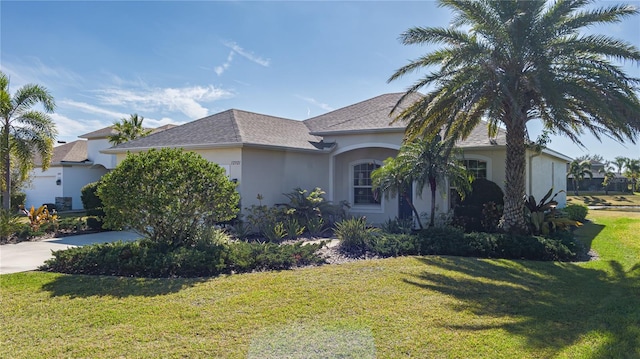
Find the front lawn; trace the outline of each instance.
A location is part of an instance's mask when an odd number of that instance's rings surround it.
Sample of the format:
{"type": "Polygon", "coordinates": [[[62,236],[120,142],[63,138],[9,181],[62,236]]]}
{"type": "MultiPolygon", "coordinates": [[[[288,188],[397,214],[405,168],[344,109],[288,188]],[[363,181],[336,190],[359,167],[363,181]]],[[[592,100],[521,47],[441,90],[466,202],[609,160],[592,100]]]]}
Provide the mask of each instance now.
{"type": "Polygon", "coordinates": [[[277,272],[265,272],[200,279],[145,279],[68,275],[34,272],[0,276],[0,358],[55,358],[80,357],[103,358],[184,358],[326,358],[330,357],[375,358],[639,358],[640,352],[640,213],[607,212],[591,211],[590,220],[579,231],[580,237],[600,255],[600,260],[583,263],[569,263],[499,260],[434,256],[384,259],[277,272]]]}
{"type": "Polygon", "coordinates": [[[581,204],[591,206],[640,206],[640,193],[619,193],[615,194],[611,191],[609,195],[606,195],[602,192],[598,192],[594,193],[588,192],[581,193],[577,196],[573,195],[573,192],[569,191],[567,193],[567,204],[581,204]]]}

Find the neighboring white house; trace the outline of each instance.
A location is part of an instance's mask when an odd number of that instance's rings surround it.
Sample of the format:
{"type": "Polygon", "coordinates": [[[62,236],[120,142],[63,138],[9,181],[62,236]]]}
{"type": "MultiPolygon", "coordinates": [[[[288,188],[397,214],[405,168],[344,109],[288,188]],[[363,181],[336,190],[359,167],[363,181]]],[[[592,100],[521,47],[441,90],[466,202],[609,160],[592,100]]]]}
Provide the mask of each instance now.
{"type": "MultiPolygon", "coordinates": [[[[128,152],[139,152],[154,148],[170,147],[191,150],[224,167],[230,178],[237,181],[243,208],[259,203],[257,196],[262,195],[261,203],[270,205],[286,201],[283,195],[297,187],[310,190],[318,186],[327,192],[325,198],[334,202],[345,200],[351,204],[350,215],[365,215],[371,223],[381,223],[390,218],[405,216],[407,209],[397,198],[387,200],[371,191],[370,172],[380,166],[386,158],[395,156],[402,143],[405,125],[399,123],[391,124],[389,113],[402,94],[396,93],[378,96],[304,121],[299,121],[232,109],[219,113],[101,151],[105,155],[116,155],[116,163],[120,163],[128,152]]],[[[504,131],[499,131],[496,138],[489,138],[486,126],[481,125],[464,141],[457,145],[463,149],[465,163],[480,177],[484,177],[504,188],[506,147],[504,131]]],[[[565,168],[571,158],[546,148],[541,154],[527,153],[527,192],[540,199],[552,186],[556,191],[566,189],[565,168]]],[[[420,212],[430,209],[430,196],[417,197],[413,189],[414,203],[420,212]]],[[[438,193],[436,206],[439,211],[449,211],[449,200],[438,193]]],[[[561,207],[566,203],[565,194],[556,197],[561,207]]]]}
{"type": "Polygon", "coordinates": [[[37,208],[43,204],[52,203],[60,210],[76,210],[83,209],[81,198],[81,188],[87,184],[96,181],[106,174],[108,170],[102,165],[96,164],[87,157],[88,141],[78,140],[55,147],[50,166],[47,170],[42,171],[42,162],[40,157],[36,156],[34,168],[31,173],[31,185],[23,190],[27,195],[25,203],[27,208],[33,206],[37,208]]]}
{"type": "MultiPolygon", "coordinates": [[[[112,154],[106,154],[99,152],[112,146],[108,141],[108,136],[115,133],[112,126],[78,136],[86,140],[78,140],[55,147],[50,166],[46,171],[42,171],[42,159],[36,155],[34,162],[34,168],[30,174],[31,182],[29,186],[23,189],[27,196],[25,202],[26,208],[37,207],[49,203],[55,204],[58,210],[80,210],[84,209],[81,199],[81,190],[85,185],[98,180],[116,165],[116,156],[112,154]]],[[[154,133],[174,127],[176,125],[167,125],[154,129],[154,133]]]]}

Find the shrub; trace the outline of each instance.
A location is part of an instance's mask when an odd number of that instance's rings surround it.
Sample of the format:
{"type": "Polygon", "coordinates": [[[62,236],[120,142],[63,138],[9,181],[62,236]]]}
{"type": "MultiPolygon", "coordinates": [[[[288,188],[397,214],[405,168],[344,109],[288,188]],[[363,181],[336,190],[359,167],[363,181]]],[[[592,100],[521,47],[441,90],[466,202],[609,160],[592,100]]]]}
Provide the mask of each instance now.
{"type": "Polygon", "coordinates": [[[334,233],[340,241],[339,249],[344,253],[352,255],[361,255],[372,249],[375,241],[375,237],[379,234],[380,229],[368,226],[365,217],[361,217],[357,218],[346,219],[335,224],[335,228],[334,233]]]}
{"type": "Polygon", "coordinates": [[[57,221],[57,215],[54,210],[50,212],[47,205],[43,205],[36,209],[33,205],[30,210],[22,209],[22,212],[27,216],[29,220],[29,224],[33,231],[39,231],[40,227],[46,224],[51,224],[55,225],[57,221]]]}
{"type": "Polygon", "coordinates": [[[566,214],[567,218],[576,221],[583,222],[588,214],[588,208],[585,206],[577,204],[570,204],[561,210],[561,211],[566,214]]]}
{"type": "Polygon", "coordinates": [[[381,257],[391,257],[409,255],[418,255],[417,236],[408,234],[395,234],[383,233],[383,234],[374,238],[370,251],[381,257]]]}
{"type": "Polygon", "coordinates": [[[454,224],[463,228],[466,232],[483,231],[494,231],[497,226],[496,218],[502,217],[502,210],[504,202],[504,194],[501,188],[495,183],[487,179],[479,178],[472,183],[472,190],[459,205],[454,210],[454,224]]]}
{"type": "Polygon", "coordinates": [[[323,259],[316,253],[323,243],[304,245],[300,242],[290,245],[283,245],[240,242],[229,242],[227,236],[222,231],[210,230],[208,236],[200,236],[193,240],[190,246],[173,247],[164,243],[144,239],[132,242],[116,242],[72,248],[53,252],[53,258],[47,261],[40,269],[48,271],[75,274],[110,275],[144,277],[194,277],[213,276],[225,273],[238,273],[255,271],[288,269],[297,266],[324,263],[323,259]]]}
{"type": "Polygon", "coordinates": [[[418,254],[444,254],[461,255],[458,250],[464,241],[464,234],[462,230],[454,227],[431,227],[418,232],[418,254]]]}
{"type": "Polygon", "coordinates": [[[97,216],[102,217],[104,216],[103,205],[102,201],[97,193],[97,189],[99,185],[99,182],[95,182],[85,185],[81,190],[81,200],[84,208],[88,216],[97,216]]]}
{"type": "Polygon", "coordinates": [[[381,225],[381,230],[386,233],[391,234],[411,234],[413,227],[413,219],[411,218],[401,219],[397,217],[386,221],[381,225]]]}
{"type": "Polygon", "coordinates": [[[98,195],[102,201],[105,214],[105,227],[110,228],[131,228],[153,241],[170,243],[174,245],[190,244],[199,227],[210,224],[230,220],[236,216],[239,199],[234,183],[227,178],[224,169],[193,152],[186,152],[180,149],[165,148],[160,150],[153,149],[139,154],[131,154],[112,171],[103,177],[98,187],[98,195]]]}
{"type": "Polygon", "coordinates": [[[83,230],[87,228],[87,221],[83,220],[79,218],[62,218],[58,220],[58,229],[60,230],[64,230],[79,231],[83,230]]]}
{"type": "Polygon", "coordinates": [[[23,227],[23,225],[20,221],[20,217],[10,210],[0,209],[0,243],[5,242],[23,227]]]}
{"type": "Polygon", "coordinates": [[[86,222],[87,226],[89,229],[98,231],[102,230],[104,222],[103,221],[100,217],[87,217],[86,222]]]}
{"type": "Polygon", "coordinates": [[[10,197],[11,197],[10,204],[12,209],[17,209],[21,206],[25,205],[26,197],[26,193],[22,192],[15,192],[12,190],[10,197]]]}

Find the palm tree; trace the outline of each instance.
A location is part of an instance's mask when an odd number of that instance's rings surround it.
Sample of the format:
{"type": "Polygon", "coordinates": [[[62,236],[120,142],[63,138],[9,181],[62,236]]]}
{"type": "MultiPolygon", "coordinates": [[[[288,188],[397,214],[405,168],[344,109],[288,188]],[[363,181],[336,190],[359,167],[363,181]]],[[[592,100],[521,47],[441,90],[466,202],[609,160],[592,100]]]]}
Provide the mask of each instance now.
{"type": "Polygon", "coordinates": [[[0,155],[2,159],[2,173],[3,177],[2,190],[2,204],[4,209],[10,210],[12,156],[22,177],[26,177],[32,167],[35,153],[41,154],[43,171],[48,168],[53,151],[53,144],[57,135],[55,124],[48,114],[54,111],[55,107],[54,99],[47,89],[37,84],[27,84],[17,90],[12,96],[9,91],[10,80],[4,73],[0,72],[0,114],[1,118],[0,129],[0,155]],[[45,112],[32,109],[36,104],[41,104],[45,112]]]}
{"type": "Polygon", "coordinates": [[[640,178],[640,159],[629,159],[626,164],[626,170],[624,176],[630,179],[632,187],[632,193],[635,193],[637,189],[636,187],[637,183],[640,178]]]}
{"type": "Polygon", "coordinates": [[[622,172],[622,170],[625,166],[629,159],[630,158],[627,158],[622,156],[618,156],[614,158],[613,164],[615,164],[618,170],[618,171],[619,176],[622,172]]]}
{"type": "Polygon", "coordinates": [[[616,176],[612,164],[612,162],[608,161],[606,161],[603,167],[599,169],[599,173],[603,174],[604,176],[603,180],[602,185],[605,191],[605,195],[608,195],[608,192],[609,186],[616,176]]]}
{"type": "Polygon", "coordinates": [[[382,166],[372,171],[371,175],[373,190],[381,190],[387,200],[391,197],[395,197],[399,194],[407,202],[415,216],[420,229],[424,229],[419,214],[413,203],[412,199],[409,195],[409,187],[413,184],[410,176],[410,172],[406,165],[396,158],[389,157],[384,161],[382,166]]]}
{"type": "Polygon", "coordinates": [[[577,197],[579,194],[579,182],[583,180],[587,176],[593,179],[593,174],[591,170],[591,165],[590,161],[583,161],[575,160],[570,163],[569,168],[567,172],[567,178],[571,177],[573,185],[574,193],[577,197]]]}
{"type": "Polygon", "coordinates": [[[137,114],[132,114],[129,119],[124,118],[114,124],[113,128],[116,132],[108,136],[108,139],[111,144],[116,145],[146,136],[152,132],[152,130],[144,128],[142,124],[144,117],[140,116],[137,114]]]}
{"type": "MultiPolygon", "coordinates": [[[[460,153],[451,147],[451,143],[443,141],[438,135],[430,139],[415,139],[404,144],[399,151],[397,156],[393,163],[394,169],[378,169],[382,173],[395,173],[400,181],[395,181],[401,186],[396,186],[394,194],[401,191],[402,187],[415,182],[417,195],[421,197],[424,188],[429,185],[431,195],[430,228],[435,225],[436,190],[439,184],[446,189],[444,185],[448,182],[450,186],[455,188],[462,197],[470,188],[471,179],[462,162],[456,158],[460,153]]],[[[379,180],[378,185],[386,194],[385,187],[379,185],[386,182],[379,180]]],[[[381,175],[372,174],[372,178],[380,177],[385,178],[381,175]]],[[[415,209],[412,205],[415,214],[419,217],[415,209]]],[[[387,185],[386,188],[394,188],[387,185]]]]}
{"type": "Polygon", "coordinates": [[[440,5],[453,10],[455,19],[451,27],[415,27],[404,32],[400,38],[404,45],[446,44],[402,67],[389,78],[390,82],[417,70],[437,66],[436,70],[428,73],[409,87],[392,111],[398,121],[406,122],[408,138],[433,135],[442,131],[445,139],[465,139],[482,119],[487,119],[489,135],[495,134],[500,125],[506,130],[506,139],[504,229],[510,232],[526,232],[524,212],[526,146],[529,142],[526,125],[530,120],[539,119],[547,131],[564,135],[581,145],[579,136],[587,130],[599,139],[605,135],[621,142],[628,140],[635,141],[640,131],[640,101],[635,90],[638,79],[631,78],[608,59],[640,61],[640,51],[630,44],[603,35],[581,35],[579,30],[601,23],[614,23],[639,12],[632,6],[616,5],[599,9],[587,9],[588,0],[560,0],[550,3],[545,0],[518,1],[514,0],[439,0],[440,5]],[[431,90],[417,102],[409,102],[422,87],[431,90]]]}

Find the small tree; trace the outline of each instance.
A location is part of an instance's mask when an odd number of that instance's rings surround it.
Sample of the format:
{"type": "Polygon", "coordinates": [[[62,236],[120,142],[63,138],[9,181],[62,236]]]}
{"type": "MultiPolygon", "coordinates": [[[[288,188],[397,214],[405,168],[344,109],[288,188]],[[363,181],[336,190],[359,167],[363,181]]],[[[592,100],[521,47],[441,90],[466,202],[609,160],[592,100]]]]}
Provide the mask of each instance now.
{"type": "Polygon", "coordinates": [[[599,169],[599,173],[604,175],[604,176],[602,184],[603,188],[605,191],[605,195],[608,195],[608,192],[610,184],[612,183],[615,178],[615,174],[614,169],[611,162],[607,161],[606,161],[601,169],[599,169]]]}
{"type": "Polygon", "coordinates": [[[231,220],[237,213],[239,197],[234,184],[226,177],[224,169],[192,152],[185,152],[180,149],[153,149],[147,152],[131,154],[111,172],[103,177],[98,188],[98,194],[103,203],[103,209],[106,215],[104,224],[108,228],[130,228],[154,241],[168,243],[172,245],[183,245],[189,243],[203,226],[218,222],[231,220]]]}
{"type": "Polygon", "coordinates": [[[624,176],[630,180],[631,184],[631,189],[632,193],[636,192],[637,188],[637,183],[640,178],[640,159],[628,159],[626,163],[626,170],[624,176]]]}
{"type": "Polygon", "coordinates": [[[116,145],[126,142],[149,135],[153,130],[143,128],[143,124],[144,117],[140,116],[137,114],[132,114],[129,119],[123,118],[114,124],[113,129],[117,132],[108,136],[108,139],[111,144],[116,145]]]}

